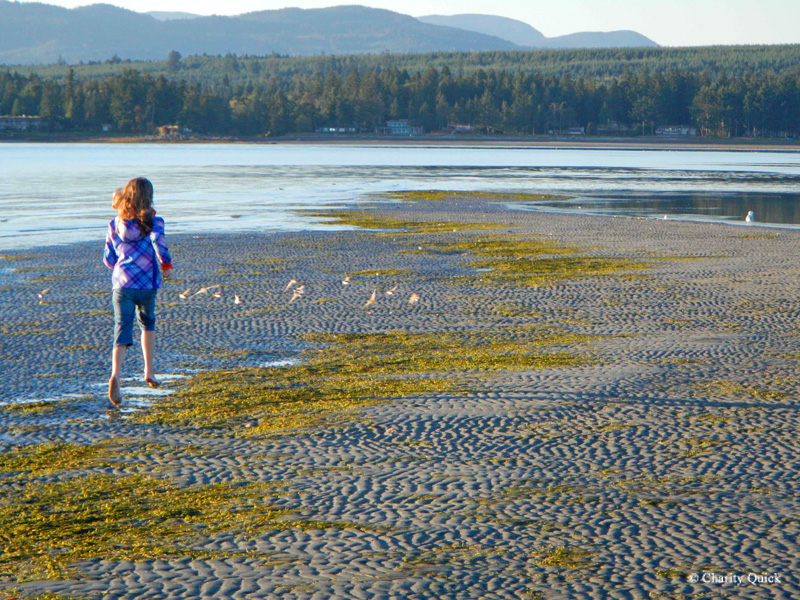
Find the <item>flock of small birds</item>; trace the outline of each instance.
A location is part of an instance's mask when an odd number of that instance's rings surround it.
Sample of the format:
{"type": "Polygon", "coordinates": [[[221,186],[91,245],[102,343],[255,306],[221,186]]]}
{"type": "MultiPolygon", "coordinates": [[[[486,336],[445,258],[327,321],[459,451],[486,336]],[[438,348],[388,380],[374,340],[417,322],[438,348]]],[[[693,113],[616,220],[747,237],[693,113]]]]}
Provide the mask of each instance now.
{"type": "MultiPolygon", "coordinates": [[[[209,295],[219,299],[223,299],[222,284],[215,284],[202,287],[195,291],[193,288],[189,288],[179,294],[179,298],[186,300],[203,295],[209,295]]],[[[295,279],[291,279],[287,284],[284,291],[293,293],[288,302],[290,304],[303,298],[306,293],[306,288],[305,284],[301,284],[295,279]]],[[[379,290],[376,286],[363,306],[366,308],[378,304],[379,290]]],[[[45,288],[37,294],[39,304],[45,304],[45,298],[52,288],[45,288]]],[[[419,293],[411,293],[408,299],[409,305],[414,305],[418,303],[420,299],[419,293]]],[[[400,284],[396,284],[392,288],[385,290],[384,295],[390,297],[395,295],[398,291],[400,284]]],[[[244,303],[241,297],[234,293],[232,296],[234,305],[240,305],[244,303]]],[[[351,284],[351,277],[346,275],[341,282],[343,286],[347,286],[351,284]]]]}
{"type": "MultiPolygon", "coordinates": [[[[214,298],[223,298],[222,287],[219,283],[218,284],[202,287],[196,291],[190,288],[179,294],[180,298],[186,300],[193,298],[200,295],[213,295],[214,298]]],[[[291,292],[291,296],[287,304],[291,304],[296,301],[301,300],[306,294],[306,285],[299,282],[295,279],[291,279],[284,288],[284,292],[291,292]]],[[[363,306],[366,308],[378,304],[379,290],[376,286],[363,306]]],[[[401,285],[396,283],[393,287],[384,291],[384,295],[390,297],[396,295],[401,285]]],[[[419,293],[410,293],[408,300],[409,305],[416,305],[420,299],[419,293]]],[[[237,305],[245,303],[239,295],[233,294],[233,303],[237,305]]],[[[351,276],[345,276],[341,282],[343,286],[347,286],[351,284],[351,276]]],[[[41,291],[38,298],[42,299],[49,289],[41,291]]]]}

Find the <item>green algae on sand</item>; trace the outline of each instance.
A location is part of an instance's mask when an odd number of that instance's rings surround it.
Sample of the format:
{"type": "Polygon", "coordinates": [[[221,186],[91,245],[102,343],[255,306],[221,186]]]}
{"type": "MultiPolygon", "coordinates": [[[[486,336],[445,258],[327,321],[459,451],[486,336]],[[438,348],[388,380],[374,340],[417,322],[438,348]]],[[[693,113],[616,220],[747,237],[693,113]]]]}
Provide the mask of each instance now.
{"type": "MultiPolygon", "coordinates": [[[[26,446],[0,454],[0,584],[37,579],[54,579],[80,576],[72,566],[79,561],[102,557],[108,560],[131,560],[154,557],[185,556],[215,556],[214,552],[204,551],[197,545],[211,533],[222,531],[246,533],[256,530],[291,527],[284,519],[289,510],[273,507],[275,485],[239,482],[185,486],[161,477],[139,473],[142,456],[169,450],[167,446],[133,440],[111,440],[88,445],[61,443],[26,446]]],[[[191,454],[197,452],[190,448],[179,451],[191,454]]]]}
{"type": "Polygon", "coordinates": [[[482,272],[479,277],[468,278],[475,282],[503,285],[511,284],[537,286],[557,281],[595,276],[613,275],[649,267],[649,263],[627,259],[587,255],[585,248],[567,246],[556,241],[516,235],[497,235],[456,243],[437,243],[430,248],[434,251],[449,253],[461,253],[471,259],[467,265],[482,272]]]}
{"type": "Polygon", "coordinates": [[[347,413],[358,407],[390,399],[433,392],[456,392],[474,388],[479,380],[493,372],[566,366],[584,363],[586,359],[568,350],[542,350],[552,346],[562,347],[587,341],[590,337],[559,333],[549,329],[523,328],[514,335],[510,332],[438,333],[417,334],[399,331],[380,334],[320,334],[307,336],[307,341],[318,345],[302,353],[302,364],[283,367],[247,368],[201,374],[188,381],[183,389],[135,418],[146,423],[200,427],[223,427],[241,435],[250,435],[283,432],[347,420],[347,413]]]}
{"type": "Polygon", "coordinates": [[[209,534],[218,531],[247,531],[262,527],[275,528],[283,526],[280,518],[288,511],[271,508],[264,486],[253,484],[240,485],[218,484],[183,487],[164,479],[141,475],[114,476],[103,474],[86,474],[60,481],[50,482],[29,481],[23,486],[3,486],[4,496],[0,503],[0,543],[4,549],[0,556],[0,581],[9,576],[15,581],[44,578],[49,579],[74,576],[69,565],[100,556],[107,560],[117,560],[172,556],[195,556],[214,555],[191,547],[209,534]]]}

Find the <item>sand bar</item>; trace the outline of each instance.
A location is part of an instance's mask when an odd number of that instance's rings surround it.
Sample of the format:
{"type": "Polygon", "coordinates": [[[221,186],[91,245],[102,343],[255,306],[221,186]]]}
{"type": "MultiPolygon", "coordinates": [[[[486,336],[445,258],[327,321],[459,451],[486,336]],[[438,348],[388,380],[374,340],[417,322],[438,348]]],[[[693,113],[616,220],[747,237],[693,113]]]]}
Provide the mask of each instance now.
{"type": "MultiPolygon", "coordinates": [[[[30,410],[0,410],[0,452],[46,444],[131,444],[122,463],[97,462],[74,471],[2,471],[5,491],[90,475],[155,477],[180,487],[261,483],[275,488],[271,506],[286,510],[285,527],[226,528],[188,539],[182,550],[146,557],[120,547],[80,561],[58,577],[19,582],[21,563],[3,566],[3,584],[21,597],[51,592],[67,596],[129,599],[150,598],[788,598],[800,597],[800,480],[797,398],[799,375],[800,232],[739,226],[512,211],[488,196],[458,196],[358,209],[367,216],[448,225],[416,234],[359,232],[173,236],[170,243],[180,276],[159,295],[159,372],[175,377],[293,361],[310,345],[306,334],[428,333],[450,335],[495,332],[498,339],[549,330],[561,341],[542,350],[583,357],[571,366],[456,374],[468,384],[466,391],[426,392],[366,406],[334,425],[272,436],[246,436],[240,419],[230,429],[142,424],[134,417],[159,400],[140,391],[138,355],[131,353],[123,388],[129,413],[110,413],[104,395],[111,330],[107,272],[100,261],[102,242],[34,250],[0,259],[2,402],[17,404],[59,398],[30,410]],[[464,245],[495,236],[524,236],[582,248],[576,255],[645,264],[612,273],[532,284],[491,285],[491,272],[478,270],[464,245]],[[222,297],[202,293],[183,300],[179,293],[219,283],[222,297]],[[306,289],[292,302],[291,278],[306,289]],[[364,306],[376,289],[376,303],[364,306]]],[[[185,380],[171,379],[165,388],[178,390],[185,380]]]]}

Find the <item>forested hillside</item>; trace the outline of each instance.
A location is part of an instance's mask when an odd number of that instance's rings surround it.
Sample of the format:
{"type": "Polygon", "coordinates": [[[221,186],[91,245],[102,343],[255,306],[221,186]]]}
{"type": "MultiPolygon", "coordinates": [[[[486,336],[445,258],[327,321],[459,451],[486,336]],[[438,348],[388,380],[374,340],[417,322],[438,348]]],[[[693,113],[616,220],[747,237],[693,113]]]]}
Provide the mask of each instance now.
{"type": "Polygon", "coordinates": [[[311,132],[330,127],[346,127],[370,133],[388,119],[407,119],[431,132],[454,124],[471,125],[477,132],[529,135],[583,126],[589,134],[606,132],[650,133],[661,125],[694,125],[701,134],[720,136],[794,136],[800,129],[800,46],[770,47],[569,51],[304,58],[264,57],[181,57],[174,52],[170,60],[151,63],[118,63],[49,67],[36,72],[0,71],[0,115],[37,115],[45,118],[49,127],[95,132],[105,123],[123,132],[148,133],[161,124],[178,124],[199,133],[250,136],[311,132]]]}
{"type": "MultiPolygon", "coordinates": [[[[665,72],[673,69],[682,72],[703,73],[712,78],[769,72],[784,73],[800,69],[800,45],[776,46],[732,46],[677,48],[630,48],[475,52],[471,53],[441,52],[418,54],[321,55],[308,57],[227,55],[223,56],[198,55],[186,56],[175,62],[168,61],[168,52],[161,61],[132,62],[113,57],[103,61],[73,64],[74,74],[81,79],[112,76],[132,68],[143,74],[163,75],[205,85],[225,82],[235,85],[254,85],[272,77],[286,78],[299,74],[327,74],[334,71],[343,76],[354,70],[361,72],[395,68],[401,71],[418,72],[430,67],[440,70],[446,67],[456,75],[465,75],[480,69],[530,73],[544,75],[601,78],[619,77],[627,71],[635,73],[645,69],[653,73],[665,72]]],[[[63,79],[69,71],[64,62],[47,66],[8,66],[9,70],[27,74],[33,72],[46,79],[63,79]]]]}

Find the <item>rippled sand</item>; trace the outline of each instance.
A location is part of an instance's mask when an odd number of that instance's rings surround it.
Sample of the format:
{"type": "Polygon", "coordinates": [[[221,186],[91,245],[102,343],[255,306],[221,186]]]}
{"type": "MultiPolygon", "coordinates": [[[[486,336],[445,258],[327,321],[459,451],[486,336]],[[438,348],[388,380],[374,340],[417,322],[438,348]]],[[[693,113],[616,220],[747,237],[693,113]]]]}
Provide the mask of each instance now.
{"type": "MultiPolygon", "coordinates": [[[[800,232],[752,227],[517,212],[468,194],[451,201],[374,207],[376,214],[428,221],[504,224],[507,228],[409,236],[376,236],[370,232],[174,237],[170,240],[180,280],[170,283],[159,298],[159,373],[183,377],[197,370],[290,361],[303,346],[300,335],[311,332],[456,331],[537,325],[594,338],[568,348],[591,359],[588,365],[559,369],[499,373],[468,395],[429,394],[364,408],[359,418],[339,427],[257,441],[200,431],[149,427],[109,415],[104,397],[111,338],[108,274],[100,261],[103,243],[47,248],[0,260],[3,312],[0,334],[4,403],[80,395],[43,414],[0,410],[0,449],[55,440],[82,443],[128,436],[201,449],[189,455],[137,456],[137,472],[159,474],[188,485],[243,479],[285,483],[284,503],[304,518],[355,526],[269,532],[252,537],[216,533],[201,545],[223,557],[110,562],[100,556],[79,566],[83,579],[25,583],[20,590],[125,599],[152,598],[796,598],[800,596],[798,403],[800,287],[800,232]],[[526,234],[591,248],[592,254],[651,261],[652,267],[623,276],[585,278],[537,288],[452,284],[452,278],[472,273],[459,253],[398,253],[440,240],[464,240],[501,233],[526,234]],[[402,269],[402,276],[379,279],[380,292],[399,282],[398,292],[364,308],[377,282],[363,275],[342,286],[347,272],[402,269]],[[223,297],[204,294],[181,300],[180,292],[220,283],[223,297]],[[291,303],[290,278],[306,285],[305,294],[291,303]],[[750,573],[774,577],[748,583],[750,573]],[[270,461],[249,462],[252,455],[272,456],[270,461]],[[49,287],[41,304],[35,295],[49,287]]],[[[123,391],[131,411],[159,400],[138,393],[139,351],[130,353],[123,391]]]]}

